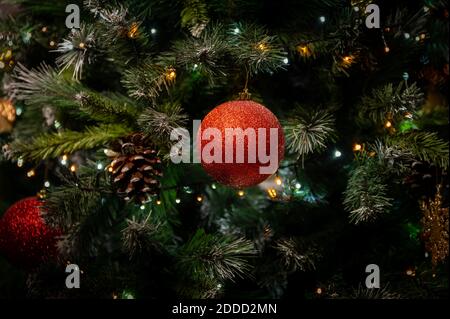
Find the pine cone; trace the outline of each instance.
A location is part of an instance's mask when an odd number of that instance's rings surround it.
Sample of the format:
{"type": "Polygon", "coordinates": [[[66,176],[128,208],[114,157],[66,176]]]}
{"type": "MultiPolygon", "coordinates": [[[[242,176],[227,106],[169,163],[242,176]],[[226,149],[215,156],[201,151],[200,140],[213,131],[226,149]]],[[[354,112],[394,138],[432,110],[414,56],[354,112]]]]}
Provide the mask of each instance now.
{"type": "Polygon", "coordinates": [[[162,176],[161,165],[161,160],[158,158],[157,151],[152,148],[148,140],[141,134],[133,134],[117,142],[113,148],[109,155],[113,160],[109,167],[112,177],[112,181],[116,188],[117,194],[128,201],[133,199],[138,203],[143,203],[149,200],[151,195],[155,195],[159,192],[160,184],[159,178],[162,176]]]}

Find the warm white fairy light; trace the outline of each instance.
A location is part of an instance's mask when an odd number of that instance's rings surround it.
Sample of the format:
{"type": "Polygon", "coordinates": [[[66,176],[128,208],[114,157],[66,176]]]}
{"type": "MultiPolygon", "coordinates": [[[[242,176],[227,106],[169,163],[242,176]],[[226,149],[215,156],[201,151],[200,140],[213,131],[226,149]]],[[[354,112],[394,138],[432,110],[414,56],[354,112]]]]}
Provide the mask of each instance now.
{"type": "Polygon", "coordinates": [[[49,188],[50,186],[50,182],[49,181],[45,181],[44,183],[44,187],[49,188]]]}
{"type": "Polygon", "coordinates": [[[154,28],[151,28],[150,32],[152,33],[150,34],[156,34],[157,32],[158,31],[154,28]]]}
{"type": "Polygon", "coordinates": [[[176,198],[175,201],[178,205],[181,201],[179,198],[176,198]]]}

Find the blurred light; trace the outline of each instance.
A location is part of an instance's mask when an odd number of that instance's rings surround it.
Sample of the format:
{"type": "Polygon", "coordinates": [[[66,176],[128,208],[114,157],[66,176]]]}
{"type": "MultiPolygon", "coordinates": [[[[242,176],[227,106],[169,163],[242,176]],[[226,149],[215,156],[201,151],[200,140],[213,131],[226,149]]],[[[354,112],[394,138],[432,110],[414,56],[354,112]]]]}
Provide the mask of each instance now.
{"type": "Polygon", "coordinates": [[[388,120],[385,124],[386,129],[387,128],[391,128],[392,127],[392,123],[389,121],[388,120]]]}
{"type": "Polygon", "coordinates": [[[358,6],[356,6],[353,8],[355,12],[359,12],[359,10],[360,10],[358,6]]]}
{"type": "Polygon", "coordinates": [[[203,197],[199,195],[199,197],[198,195],[196,199],[198,202],[202,202],[203,198],[203,197]]]}
{"type": "Polygon", "coordinates": [[[17,107],[16,110],[16,115],[19,116],[23,113],[23,109],[21,107],[17,107]]]}
{"type": "Polygon", "coordinates": [[[151,28],[150,32],[152,33],[150,34],[156,34],[157,32],[158,31],[154,28],[151,28]]]}
{"type": "Polygon", "coordinates": [[[97,165],[97,169],[100,170],[104,169],[103,168],[103,164],[102,163],[98,163],[97,165]]]}
{"type": "Polygon", "coordinates": [[[145,210],[145,205],[141,205],[140,208],[141,210],[145,210]]]}
{"type": "Polygon", "coordinates": [[[174,200],[176,201],[175,202],[178,204],[182,201],[178,198],[174,200]]]}
{"type": "Polygon", "coordinates": [[[239,34],[240,32],[240,30],[237,26],[233,31],[234,34],[239,34]]]}
{"type": "Polygon", "coordinates": [[[70,166],[70,171],[72,172],[76,172],[77,168],[75,164],[74,164],[70,166]]]}
{"type": "Polygon", "coordinates": [[[318,295],[322,294],[323,290],[322,292],[322,287],[321,289],[320,287],[316,289],[316,292],[318,295]]]}
{"type": "Polygon", "coordinates": [[[288,64],[289,63],[289,59],[288,58],[284,58],[283,61],[284,64],[288,64]]]}
{"type": "Polygon", "coordinates": [[[33,169],[27,172],[27,176],[30,178],[34,176],[35,176],[35,172],[33,169]]]}
{"type": "Polygon", "coordinates": [[[323,23],[326,21],[326,20],[325,16],[320,16],[319,19],[320,22],[323,23]]]}
{"type": "Polygon", "coordinates": [[[161,200],[157,200],[156,203],[157,205],[161,205],[161,200]]]}
{"type": "Polygon", "coordinates": [[[245,193],[243,190],[239,190],[238,192],[238,196],[241,197],[242,197],[246,194],[245,193]]]}
{"type": "Polygon", "coordinates": [[[45,181],[44,186],[44,187],[49,188],[50,186],[50,182],[49,181],[45,181]]]}
{"type": "Polygon", "coordinates": [[[296,183],[294,187],[297,189],[300,189],[301,188],[301,184],[300,183],[296,183]]]}
{"type": "Polygon", "coordinates": [[[279,186],[282,185],[282,180],[278,175],[275,179],[275,183],[279,186]]]}
{"type": "Polygon", "coordinates": [[[341,157],[342,155],[342,153],[338,150],[337,149],[334,153],[334,157],[337,158],[341,157]]]}
{"type": "Polygon", "coordinates": [[[410,39],[410,34],[408,33],[404,33],[404,38],[406,39],[410,39]]]}
{"type": "Polygon", "coordinates": [[[23,158],[19,158],[17,162],[17,166],[20,167],[24,166],[23,165],[23,161],[24,163],[23,158]]]}
{"type": "Polygon", "coordinates": [[[356,151],[360,151],[362,149],[362,145],[357,143],[355,143],[353,147],[353,150],[356,151]]]}
{"type": "Polygon", "coordinates": [[[211,186],[211,188],[215,190],[217,188],[216,184],[213,183],[211,186]]]}
{"type": "Polygon", "coordinates": [[[277,197],[277,193],[275,189],[268,189],[267,191],[270,198],[272,198],[272,199],[277,197]]]}
{"type": "Polygon", "coordinates": [[[384,49],[385,53],[389,53],[390,52],[390,48],[386,46],[384,49]]]}
{"type": "Polygon", "coordinates": [[[108,172],[113,172],[113,167],[111,166],[108,167],[108,172]]]}

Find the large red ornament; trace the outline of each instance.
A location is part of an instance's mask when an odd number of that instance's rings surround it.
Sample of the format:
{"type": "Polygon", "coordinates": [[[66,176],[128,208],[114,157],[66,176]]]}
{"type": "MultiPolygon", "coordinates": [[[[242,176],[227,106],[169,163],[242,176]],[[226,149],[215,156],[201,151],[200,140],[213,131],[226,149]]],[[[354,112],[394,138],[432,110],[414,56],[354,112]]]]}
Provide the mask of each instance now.
{"type": "MultiPolygon", "coordinates": [[[[203,167],[209,175],[219,182],[226,185],[238,188],[253,186],[260,183],[276,172],[284,155],[284,142],[285,142],[283,130],[276,116],[264,106],[256,102],[248,100],[238,100],[224,103],[213,109],[203,120],[197,137],[200,148],[199,156],[201,155],[204,149],[216,137],[205,137],[205,130],[209,128],[217,128],[221,133],[221,138],[222,160],[220,163],[214,162],[207,162],[202,155],[201,162],[203,167]],[[232,163],[225,162],[226,150],[226,128],[234,129],[239,128],[244,131],[249,128],[254,128],[256,145],[255,153],[256,157],[255,161],[249,160],[249,138],[244,135],[232,139],[233,158],[232,163]],[[269,166],[269,162],[263,163],[260,156],[258,155],[258,151],[261,146],[258,142],[259,138],[259,129],[265,129],[265,139],[266,155],[274,154],[274,158],[277,159],[275,168],[271,173],[261,172],[259,168],[269,166]],[[236,151],[238,143],[243,143],[243,162],[239,163],[236,156],[236,151]],[[279,130],[276,136],[276,143],[270,146],[270,128],[275,128],[279,130]],[[278,150],[273,147],[277,144],[278,150]]],[[[204,153],[213,152],[209,146],[204,153]]]]}
{"type": "Polygon", "coordinates": [[[25,267],[34,267],[45,261],[54,260],[57,255],[57,249],[56,244],[60,231],[52,229],[45,224],[40,213],[41,202],[34,197],[30,197],[19,201],[14,204],[8,209],[0,220],[0,254],[5,255],[9,261],[25,267]]]}

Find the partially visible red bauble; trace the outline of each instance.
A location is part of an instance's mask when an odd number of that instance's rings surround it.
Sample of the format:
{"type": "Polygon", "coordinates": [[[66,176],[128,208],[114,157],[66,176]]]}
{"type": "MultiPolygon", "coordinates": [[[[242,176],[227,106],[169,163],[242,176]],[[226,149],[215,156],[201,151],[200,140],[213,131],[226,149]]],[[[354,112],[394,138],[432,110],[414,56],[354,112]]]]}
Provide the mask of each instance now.
{"type": "MultiPolygon", "coordinates": [[[[221,131],[222,145],[222,163],[216,163],[214,162],[210,163],[205,162],[204,158],[201,158],[201,164],[208,174],[220,183],[237,188],[247,187],[257,185],[275,173],[284,156],[284,148],[285,140],[283,130],[276,116],[264,106],[256,102],[249,100],[237,100],[224,103],[215,108],[202,120],[201,127],[197,136],[199,142],[200,150],[199,154],[212,139],[208,140],[200,140],[200,133],[209,128],[216,128],[221,131]],[[278,148],[278,164],[275,170],[270,174],[261,174],[260,167],[268,164],[262,164],[258,155],[256,155],[256,163],[250,163],[248,156],[248,138],[243,138],[244,152],[244,159],[243,163],[236,163],[236,158],[235,156],[232,163],[225,163],[225,128],[240,128],[245,131],[248,128],[253,128],[256,133],[256,141],[258,141],[258,128],[266,128],[266,149],[268,154],[270,147],[270,128],[278,128],[278,134],[277,142],[278,148]]],[[[233,153],[236,157],[236,140],[233,141],[233,153]]],[[[258,143],[256,143],[256,154],[258,154],[258,143]]]]}
{"type": "Polygon", "coordinates": [[[12,263],[28,268],[37,266],[43,262],[55,260],[57,255],[57,238],[60,234],[59,230],[53,229],[46,225],[41,216],[40,208],[42,204],[36,197],[29,197],[21,200],[12,205],[5,213],[0,220],[0,254],[5,256],[12,263]]]}

